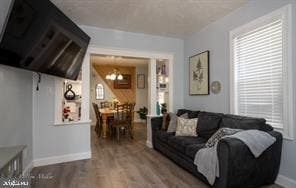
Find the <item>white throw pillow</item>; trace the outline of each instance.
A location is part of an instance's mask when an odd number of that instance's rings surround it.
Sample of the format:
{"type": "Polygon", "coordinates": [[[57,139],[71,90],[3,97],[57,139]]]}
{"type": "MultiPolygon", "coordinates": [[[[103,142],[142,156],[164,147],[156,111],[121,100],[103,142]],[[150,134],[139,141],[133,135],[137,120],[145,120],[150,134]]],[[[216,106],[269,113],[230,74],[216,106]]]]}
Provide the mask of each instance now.
{"type": "Polygon", "coordinates": [[[198,118],[191,119],[187,119],[179,117],[177,119],[177,125],[176,132],[175,136],[197,136],[196,130],[197,126],[198,118]]]}
{"type": "MultiPolygon", "coordinates": [[[[167,131],[168,132],[176,132],[177,122],[178,115],[177,117],[177,115],[173,113],[169,113],[170,120],[169,125],[167,131]]],[[[188,113],[184,113],[186,114],[182,114],[180,117],[188,119],[188,113]]]]}

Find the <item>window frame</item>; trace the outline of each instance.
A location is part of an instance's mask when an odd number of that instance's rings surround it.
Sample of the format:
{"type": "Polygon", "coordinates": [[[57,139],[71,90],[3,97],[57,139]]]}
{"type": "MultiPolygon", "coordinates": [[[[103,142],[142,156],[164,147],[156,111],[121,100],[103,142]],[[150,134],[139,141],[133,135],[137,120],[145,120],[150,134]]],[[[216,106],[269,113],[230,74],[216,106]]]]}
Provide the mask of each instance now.
{"type": "Polygon", "coordinates": [[[274,20],[281,18],[283,22],[283,64],[284,94],[283,92],[284,100],[283,111],[284,115],[283,119],[284,121],[283,128],[275,128],[276,131],[282,132],[285,139],[294,140],[294,132],[293,127],[294,119],[293,115],[294,109],[293,105],[294,101],[293,96],[293,82],[292,55],[292,8],[291,4],[289,4],[268,14],[252,21],[229,32],[229,36],[230,54],[230,112],[234,114],[238,114],[236,107],[237,101],[237,97],[235,85],[235,81],[234,74],[235,76],[234,53],[234,39],[238,36],[242,35],[252,30],[262,26],[269,23],[274,20]]]}
{"type": "Polygon", "coordinates": [[[96,96],[95,95],[96,99],[97,100],[104,100],[105,96],[105,94],[104,85],[102,84],[96,84],[95,92],[96,96]],[[102,91],[102,96],[99,96],[99,94],[98,90],[100,86],[102,91]]]}

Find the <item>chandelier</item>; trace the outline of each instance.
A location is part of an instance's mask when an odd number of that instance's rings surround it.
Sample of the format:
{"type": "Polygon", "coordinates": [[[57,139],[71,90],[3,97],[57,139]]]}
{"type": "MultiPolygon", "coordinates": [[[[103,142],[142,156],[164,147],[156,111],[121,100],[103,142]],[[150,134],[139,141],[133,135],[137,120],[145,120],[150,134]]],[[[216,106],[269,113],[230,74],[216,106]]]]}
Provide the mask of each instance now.
{"type": "Polygon", "coordinates": [[[113,69],[113,72],[109,72],[106,76],[107,81],[108,80],[113,80],[111,81],[118,80],[123,80],[123,76],[122,75],[117,69],[113,69]]]}

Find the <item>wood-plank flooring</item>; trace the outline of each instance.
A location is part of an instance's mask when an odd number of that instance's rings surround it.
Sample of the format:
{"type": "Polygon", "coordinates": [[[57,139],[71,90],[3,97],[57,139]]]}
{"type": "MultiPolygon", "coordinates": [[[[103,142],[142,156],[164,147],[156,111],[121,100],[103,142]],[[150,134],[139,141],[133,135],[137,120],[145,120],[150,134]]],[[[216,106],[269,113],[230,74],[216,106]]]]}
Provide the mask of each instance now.
{"type": "MultiPolygon", "coordinates": [[[[121,136],[120,141],[108,139],[104,140],[97,137],[92,129],[92,158],[89,160],[83,160],[46,166],[34,168],[31,175],[36,177],[41,176],[49,177],[49,179],[44,179],[36,178],[32,180],[32,187],[35,188],[127,188],[201,188],[208,188],[208,186],[164,156],[156,151],[152,149],[147,148],[145,144],[146,140],[146,128],[144,124],[136,124],[134,139],[133,141],[128,136],[121,136]]],[[[276,184],[265,188],[280,188],[276,184]]]]}

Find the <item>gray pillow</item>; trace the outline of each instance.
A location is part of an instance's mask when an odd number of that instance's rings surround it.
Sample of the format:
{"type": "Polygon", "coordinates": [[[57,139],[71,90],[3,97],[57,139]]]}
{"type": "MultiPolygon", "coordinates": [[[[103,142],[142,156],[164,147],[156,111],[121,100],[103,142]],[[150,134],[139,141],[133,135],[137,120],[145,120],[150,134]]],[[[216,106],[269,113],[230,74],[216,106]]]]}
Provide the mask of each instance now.
{"type": "MultiPolygon", "coordinates": [[[[168,132],[176,132],[177,122],[178,115],[177,117],[177,115],[173,113],[169,113],[170,120],[169,125],[167,131],[168,132]]],[[[178,116],[182,118],[188,119],[188,113],[184,113],[186,114],[182,114],[181,116],[178,116]]]]}
{"type": "Polygon", "coordinates": [[[232,135],[243,130],[239,129],[236,129],[226,128],[221,128],[213,134],[209,139],[206,144],[206,147],[212,147],[216,145],[224,136],[232,135]]]}

